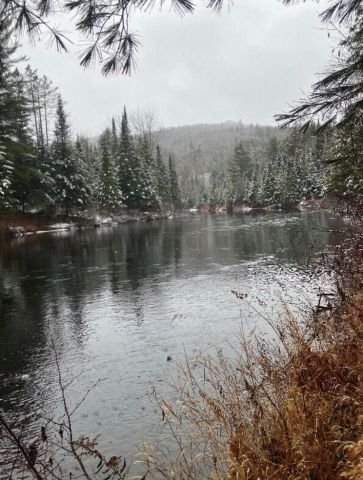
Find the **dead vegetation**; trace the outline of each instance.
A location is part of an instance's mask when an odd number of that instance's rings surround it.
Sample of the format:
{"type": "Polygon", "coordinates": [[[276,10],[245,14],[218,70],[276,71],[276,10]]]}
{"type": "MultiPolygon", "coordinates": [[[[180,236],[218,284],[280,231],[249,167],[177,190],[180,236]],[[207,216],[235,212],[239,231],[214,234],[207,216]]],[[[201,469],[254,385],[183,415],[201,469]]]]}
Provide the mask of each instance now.
{"type": "Polygon", "coordinates": [[[239,345],[232,358],[219,354],[214,356],[199,354],[195,359],[186,361],[175,387],[175,401],[171,403],[155,394],[162,413],[165,436],[157,446],[146,445],[141,459],[150,478],[180,479],[267,480],[358,480],[363,478],[363,271],[363,244],[360,236],[352,236],[335,254],[334,265],[337,275],[337,297],[329,300],[330,308],[317,310],[309,320],[302,323],[287,311],[277,322],[270,323],[276,335],[268,339],[257,335],[241,334],[239,345]]]}
{"type": "Polygon", "coordinates": [[[61,480],[65,479],[73,480],[77,479],[92,480],[122,480],[126,478],[128,470],[128,466],[124,458],[114,455],[110,457],[103,454],[98,445],[98,437],[90,437],[75,432],[74,423],[74,416],[92,391],[98,385],[99,380],[86,392],[75,405],[71,405],[68,398],[69,387],[76,382],[78,377],[66,381],[63,376],[58,354],[53,340],[51,340],[57,374],[60,397],[60,410],[59,415],[50,417],[42,414],[33,415],[29,420],[38,422],[39,428],[35,435],[29,433],[26,420],[15,425],[0,409],[0,451],[7,452],[7,461],[3,462],[0,457],[0,478],[6,480],[61,480]]]}

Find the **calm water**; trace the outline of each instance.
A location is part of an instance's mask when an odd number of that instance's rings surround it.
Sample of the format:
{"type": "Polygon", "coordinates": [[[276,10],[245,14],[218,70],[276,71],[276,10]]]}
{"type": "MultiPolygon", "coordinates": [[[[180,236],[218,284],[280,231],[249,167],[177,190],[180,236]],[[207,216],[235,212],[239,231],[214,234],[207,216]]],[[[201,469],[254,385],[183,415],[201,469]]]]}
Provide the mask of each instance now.
{"type": "Polygon", "coordinates": [[[51,338],[55,341],[65,378],[70,379],[82,372],[69,392],[70,400],[75,403],[98,378],[103,380],[88,398],[76,417],[76,428],[87,434],[102,433],[105,453],[128,455],[135,451],[140,440],[152,438],[155,434],[159,416],[147,395],[153,388],[168,389],[165,383],[172,378],[178,361],[195,348],[227,348],[242,324],[248,328],[263,324],[255,308],[276,316],[282,298],[288,300],[292,306],[302,301],[314,304],[319,282],[327,279],[311,279],[306,263],[313,254],[339,241],[339,234],[327,231],[341,228],[338,220],[326,212],[273,214],[229,216],[197,215],[151,223],[53,234],[43,234],[0,245],[0,407],[13,417],[54,408],[59,394],[51,338]],[[238,290],[249,294],[247,301],[237,300],[230,290],[238,290]]]}

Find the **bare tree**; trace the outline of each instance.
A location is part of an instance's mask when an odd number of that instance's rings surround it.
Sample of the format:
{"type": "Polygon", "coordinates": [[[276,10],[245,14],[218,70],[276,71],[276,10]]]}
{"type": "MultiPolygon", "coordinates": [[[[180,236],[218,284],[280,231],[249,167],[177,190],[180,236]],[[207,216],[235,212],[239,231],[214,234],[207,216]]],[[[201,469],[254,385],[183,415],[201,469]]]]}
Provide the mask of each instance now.
{"type": "Polygon", "coordinates": [[[158,142],[158,123],[156,110],[152,108],[143,110],[139,110],[139,109],[131,114],[130,119],[131,127],[134,134],[147,143],[147,145],[150,151],[153,152],[158,142]]]}

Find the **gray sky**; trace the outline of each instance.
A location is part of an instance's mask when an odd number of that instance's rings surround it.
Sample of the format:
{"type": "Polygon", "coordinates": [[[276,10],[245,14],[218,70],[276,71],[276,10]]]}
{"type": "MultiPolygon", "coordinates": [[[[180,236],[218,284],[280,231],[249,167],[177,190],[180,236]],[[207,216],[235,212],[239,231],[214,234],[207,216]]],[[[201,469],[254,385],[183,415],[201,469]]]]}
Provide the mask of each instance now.
{"type": "Polygon", "coordinates": [[[181,17],[166,8],[160,12],[157,8],[150,14],[143,14],[134,19],[132,30],[139,34],[142,45],[138,55],[137,71],[130,76],[103,77],[97,67],[84,70],[77,62],[78,47],[74,47],[70,54],[58,54],[55,49],[40,45],[32,48],[23,41],[23,49],[38,72],[47,75],[59,88],[66,102],[71,121],[77,131],[96,135],[108,124],[113,115],[120,115],[124,103],[129,111],[155,108],[160,126],[173,126],[197,123],[216,123],[228,120],[241,120],[245,123],[273,124],[273,114],[288,110],[288,105],[299,99],[329,62],[331,55],[331,41],[319,21],[318,15],[326,1],[319,3],[311,2],[286,8],[277,0],[236,0],[233,6],[218,15],[200,6],[194,14],[181,17]]]}

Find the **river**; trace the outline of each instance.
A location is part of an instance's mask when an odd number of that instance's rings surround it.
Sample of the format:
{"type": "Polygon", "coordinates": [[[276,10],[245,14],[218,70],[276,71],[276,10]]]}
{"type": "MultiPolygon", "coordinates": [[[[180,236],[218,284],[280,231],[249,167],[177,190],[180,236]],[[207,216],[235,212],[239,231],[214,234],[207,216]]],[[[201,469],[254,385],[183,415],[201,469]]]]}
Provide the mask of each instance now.
{"type": "Polygon", "coordinates": [[[101,434],[100,443],[106,454],[133,455],[142,439],[152,439],[157,433],[159,414],[147,395],[154,387],[168,391],[167,384],[175,374],[178,362],[196,349],[228,348],[242,324],[245,329],[264,328],[259,310],[276,317],[283,299],[296,309],[302,303],[315,305],[318,285],[327,279],[312,277],[308,263],[310,259],[339,241],[340,221],[329,212],[307,212],[225,215],[198,214],[148,223],[34,235],[0,244],[0,407],[13,419],[36,416],[39,412],[55,408],[59,395],[52,340],[55,344],[64,377],[68,381],[77,376],[68,393],[70,403],[75,404],[93,383],[100,379],[100,383],[90,394],[76,415],[74,428],[86,434],[101,434]],[[232,290],[249,294],[245,301],[237,299],[232,290]]]}

